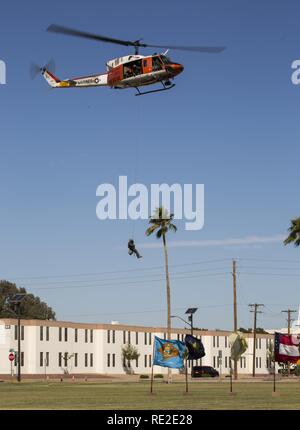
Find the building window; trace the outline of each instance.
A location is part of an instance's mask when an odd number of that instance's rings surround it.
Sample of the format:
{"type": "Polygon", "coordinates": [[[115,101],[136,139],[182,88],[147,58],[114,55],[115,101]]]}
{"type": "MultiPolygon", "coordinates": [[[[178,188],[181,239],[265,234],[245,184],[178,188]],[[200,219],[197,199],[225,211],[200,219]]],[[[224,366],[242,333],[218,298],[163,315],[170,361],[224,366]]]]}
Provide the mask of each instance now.
{"type": "Polygon", "coordinates": [[[66,343],[68,340],[68,328],[65,328],[64,331],[64,339],[66,343]]]}
{"type": "Polygon", "coordinates": [[[111,365],[110,360],[110,354],[107,354],[107,367],[110,367],[110,363],[111,365]]]}
{"type": "Polygon", "coordinates": [[[147,345],[147,333],[144,333],[144,344],[147,345]]]}
{"type": "Polygon", "coordinates": [[[217,336],[217,346],[219,349],[219,336],[217,336]]]}
{"type": "Polygon", "coordinates": [[[167,333],[164,333],[164,340],[168,339],[167,338],[167,333]]]}
{"type": "Polygon", "coordinates": [[[113,330],[112,333],[113,336],[111,337],[113,337],[112,342],[113,343],[115,343],[115,330],[113,330]]]}
{"type": "Polygon", "coordinates": [[[91,328],[90,333],[90,343],[93,343],[93,331],[91,328]]]}
{"type": "Polygon", "coordinates": [[[132,332],[128,331],[128,344],[131,344],[131,333],[132,332]]]}
{"type": "Polygon", "coordinates": [[[45,366],[48,367],[49,367],[49,360],[50,362],[49,357],[49,352],[46,352],[45,366]]]}
{"type": "Polygon", "coordinates": [[[43,326],[40,326],[40,341],[43,341],[43,326]]]}
{"type": "Polygon", "coordinates": [[[225,368],[229,367],[227,365],[227,355],[225,358],[225,368]]]}
{"type": "Polygon", "coordinates": [[[112,354],[112,367],[115,367],[115,354],[112,354]]]}
{"type": "Polygon", "coordinates": [[[58,365],[61,369],[62,365],[62,354],[60,351],[59,353],[58,365]]]}
{"type": "Polygon", "coordinates": [[[138,358],[136,358],[136,368],[138,368],[138,358]]]}
{"type": "Polygon", "coordinates": [[[68,354],[66,351],[64,354],[64,367],[66,367],[67,369],[68,363],[68,354]]]}
{"type": "Polygon", "coordinates": [[[43,367],[44,365],[44,359],[43,352],[40,352],[40,367],[43,367]]]}
{"type": "Polygon", "coordinates": [[[124,356],[123,357],[123,366],[125,369],[126,365],[126,360],[124,356]]]}
{"type": "Polygon", "coordinates": [[[144,355],[144,366],[146,369],[147,365],[147,355],[144,355]]]}
{"type": "Polygon", "coordinates": [[[93,353],[91,353],[90,356],[90,367],[93,367],[93,353]]]}
{"type": "Polygon", "coordinates": [[[153,334],[149,333],[149,345],[152,345],[152,335],[153,334]]]}
{"type": "Polygon", "coordinates": [[[46,341],[49,341],[49,329],[50,329],[48,325],[46,328],[46,341]]]}
{"type": "Polygon", "coordinates": [[[136,345],[138,345],[139,341],[139,334],[140,333],[136,332],[136,345]]]}
{"type": "Polygon", "coordinates": [[[85,343],[89,342],[88,341],[88,331],[89,330],[85,329],[85,343]]]}
{"type": "Polygon", "coordinates": [[[126,344],[126,333],[127,332],[123,331],[123,344],[126,344]]]}
{"type": "Polygon", "coordinates": [[[259,349],[261,349],[261,337],[259,340],[259,349]]]}
{"type": "Polygon", "coordinates": [[[261,370],[261,357],[259,357],[259,367],[261,370]]]}
{"type": "Polygon", "coordinates": [[[76,344],[78,341],[78,330],[77,327],[74,331],[74,340],[76,344]]]}
{"type": "Polygon", "coordinates": [[[180,338],[180,334],[177,334],[177,339],[179,342],[180,338]]]}
{"type": "Polygon", "coordinates": [[[78,353],[75,353],[74,360],[74,366],[77,367],[78,367],[78,353]]]}
{"type": "Polygon", "coordinates": [[[225,337],[225,348],[227,348],[228,343],[228,339],[226,335],[225,337]]]}
{"type": "Polygon", "coordinates": [[[255,364],[257,369],[258,367],[258,357],[256,357],[256,363],[255,364]]]}
{"type": "Polygon", "coordinates": [[[149,358],[149,367],[151,367],[152,363],[152,356],[150,353],[149,358]]]}
{"type": "Polygon", "coordinates": [[[213,336],[213,347],[215,347],[215,336],[213,336]]]}
{"type": "Polygon", "coordinates": [[[59,327],[59,340],[61,343],[62,339],[62,327],[59,327]]]}
{"type": "Polygon", "coordinates": [[[85,353],[85,367],[88,367],[88,353],[85,353]]]}
{"type": "Polygon", "coordinates": [[[110,341],[110,330],[107,330],[107,342],[109,345],[110,341]]]}
{"type": "Polygon", "coordinates": [[[213,360],[213,366],[215,369],[216,365],[216,358],[214,355],[213,360]]]}
{"type": "Polygon", "coordinates": [[[21,367],[24,367],[24,352],[21,352],[21,367]]]}
{"type": "MultiPolygon", "coordinates": [[[[16,324],[15,329],[14,337],[16,341],[17,339],[18,341],[18,327],[16,324]]],[[[24,340],[24,326],[21,326],[20,328],[21,336],[21,340],[24,340]]]]}

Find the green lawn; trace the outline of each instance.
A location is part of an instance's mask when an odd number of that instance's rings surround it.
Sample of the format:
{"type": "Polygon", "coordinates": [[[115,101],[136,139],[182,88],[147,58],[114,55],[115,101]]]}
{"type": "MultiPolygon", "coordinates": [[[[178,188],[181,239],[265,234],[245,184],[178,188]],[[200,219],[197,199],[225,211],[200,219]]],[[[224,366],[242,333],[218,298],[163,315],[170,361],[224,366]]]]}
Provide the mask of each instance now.
{"type": "Polygon", "coordinates": [[[131,409],[222,409],[300,409],[300,382],[282,382],[277,384],[280,397],[272,397],[272,382],[237,382],[234,386],[237,395],[232,397],[229,393],[229,382],[213,383],[203,381],[190,384],[188,395],[184,393],[185,385],[181,382],[174,382],[170,385],[157,381],[154,386],[154,396],[149,393],[149,382],[125,383],[121,382],[109,383],[89,382],[83,383],[61,382],[25,382],[19,383],[4,382],[0,384],[0,409],[7,409],[131,409]]]}

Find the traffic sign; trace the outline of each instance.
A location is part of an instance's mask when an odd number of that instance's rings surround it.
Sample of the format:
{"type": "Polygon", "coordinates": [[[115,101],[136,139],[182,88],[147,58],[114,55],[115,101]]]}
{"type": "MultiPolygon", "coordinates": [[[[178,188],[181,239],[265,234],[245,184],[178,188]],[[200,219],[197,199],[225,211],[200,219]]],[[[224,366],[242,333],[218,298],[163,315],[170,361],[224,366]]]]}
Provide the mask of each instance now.
{"type": "Polygon", "coordinates": [[[14,361],[15,357],[15,354],[11,353],[10,353],[8,358],[9,358],[10,361],[14,361]]]}

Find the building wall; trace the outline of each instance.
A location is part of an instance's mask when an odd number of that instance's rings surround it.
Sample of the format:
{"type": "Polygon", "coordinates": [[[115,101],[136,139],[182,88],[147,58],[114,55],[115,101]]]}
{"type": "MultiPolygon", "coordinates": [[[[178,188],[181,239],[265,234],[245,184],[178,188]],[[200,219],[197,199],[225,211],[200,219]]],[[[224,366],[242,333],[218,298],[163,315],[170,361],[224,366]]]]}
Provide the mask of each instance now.
{"type": "MultiPolygon", "coordinates": [[[[72,374],[125,374],[127,370],[122,355],[122,348],[125,344],[130,343],[137,348],[140,355],[138,361],[131,361],[131,367],[135,374],[150,374],[153,355],[154,336],[167,339],[167,329],[163,328],[132,326],[115,324],[86,324],[67,322],[27,320],[22,320],[22,326],[21,349],[23,354],[22,373],[46,375],[67,373],[72,374]]],[[[201,339],[205,348],[206,355],[202,360],[194,361],[192,365],[207,365],[215,367],[224,375],[229,373],[229,366],[230,349],[228,337],[231,332],[221,331],[195,331],[194,335],[201,339]],[[222,359],[218,358],[221,353],[222,359]]],[[[11,365],[8,359],[10,349],[17,351],[16,320],[10,319],[0,319],[0,374],[9,375],[11,371],[11,365]]],[[[273,335],[257,335],[256,364],[256,374],[269,374],[267,366],[267,340],[272,339],[273,335]]],[[[245,335],[248,342],[248,349],[237,365],[240,374],[250,374],[252,370],[253,339],[251,335],[245,335]]],[[[172,329],[172,340],[183,340],[188,331],[181,329],[172,329]]],[[[166,374],[167,369],[162,367],[154,366],[154,372],[166,374]]],[[[14,373],[16,373],[16,367],[13,362],[14,373]]],[[[172,372],[179,373],[178,369],[172,372]]]]}

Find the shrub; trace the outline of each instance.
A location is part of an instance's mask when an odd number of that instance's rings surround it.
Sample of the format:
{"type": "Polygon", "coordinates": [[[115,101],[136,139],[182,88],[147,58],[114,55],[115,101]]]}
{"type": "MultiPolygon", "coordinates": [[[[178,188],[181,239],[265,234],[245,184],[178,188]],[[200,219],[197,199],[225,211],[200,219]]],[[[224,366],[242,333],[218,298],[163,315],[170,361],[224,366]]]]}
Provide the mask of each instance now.
{"type": "Polygon", "coordinates": [[[149,379],[149,375],[143,374],[141,374],[140,377],[140,379],[149,379]]]}
{"type": "Polygon", "coordinates": [[[156,374],[155,373],[154,378],[162,379],[163,378],[163,374],[156,374]]]}

